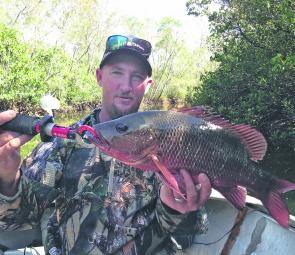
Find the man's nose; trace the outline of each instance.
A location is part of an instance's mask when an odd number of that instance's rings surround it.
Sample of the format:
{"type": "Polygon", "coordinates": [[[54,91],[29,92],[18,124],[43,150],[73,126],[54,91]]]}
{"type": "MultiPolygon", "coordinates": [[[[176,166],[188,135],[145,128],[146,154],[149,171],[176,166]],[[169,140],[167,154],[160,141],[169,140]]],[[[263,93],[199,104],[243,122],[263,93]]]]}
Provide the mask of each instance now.
{"type": "Polygon", "coordinates": [[[121,80],[120,85],[120,89],[121,91],[126,93],[127,92],[131,91],[132,89],[132,84],[130,75],[127,75],[121,80]]]}

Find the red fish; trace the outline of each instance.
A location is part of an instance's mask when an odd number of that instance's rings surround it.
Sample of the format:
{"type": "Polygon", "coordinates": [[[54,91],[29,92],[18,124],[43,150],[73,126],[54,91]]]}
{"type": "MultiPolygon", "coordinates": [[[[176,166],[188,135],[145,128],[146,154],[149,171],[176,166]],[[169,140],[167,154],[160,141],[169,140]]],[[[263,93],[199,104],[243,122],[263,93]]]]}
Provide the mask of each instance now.
{"type": "Polygon", "coordinates": [[[184,184],[179,169],[186,169],[197,184],[197,174],[204,173],[209,177],[212,187],[222,193],[236,208],[241,209],[245,207],[246,189],[251,190],[257,198],[261,200],[272,216],[279,224],[286,228],[288,227],[289,214],[288,209],[281,197],[282,193],[295,189],[295,184],[286,180],[279,179],[259,168],[255,162],[263,159],[267,148],[266,140],[261,133],[250,126],[244,124],[234,125],[217,115],[211,114],[203,107],[186,108],[177,111],[149,111],[130,114],[114,120],[99,124],[94,127],[97,133],[98,138],[93,138],[93,142],[104,152],[131,166],[144,170],[154,171],[158,172],[162,180],[178,193],[183,194],[184,184]]]}

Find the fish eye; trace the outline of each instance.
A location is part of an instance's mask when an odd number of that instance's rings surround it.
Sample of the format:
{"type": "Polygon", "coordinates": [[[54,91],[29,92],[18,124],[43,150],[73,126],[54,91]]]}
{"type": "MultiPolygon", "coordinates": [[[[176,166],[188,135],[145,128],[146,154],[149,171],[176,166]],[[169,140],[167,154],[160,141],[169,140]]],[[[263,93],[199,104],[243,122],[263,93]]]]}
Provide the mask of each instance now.
{"type": "Polygon", "coordinates": [[[115,128],[116,128],[116,129],[119,133],[123,133],[127,131],[128,130],[128,126],[126,124],[120,123],[118,124],[117,124],[115,128]]]}

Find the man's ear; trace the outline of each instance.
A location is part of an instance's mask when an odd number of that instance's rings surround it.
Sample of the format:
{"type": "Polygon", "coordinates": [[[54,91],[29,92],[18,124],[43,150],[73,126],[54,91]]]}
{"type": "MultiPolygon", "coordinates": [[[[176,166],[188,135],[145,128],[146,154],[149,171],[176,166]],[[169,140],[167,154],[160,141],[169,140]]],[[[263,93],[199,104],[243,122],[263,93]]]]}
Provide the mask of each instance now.
{"type": "Polygon", "coordinates": [[[150,90],[149,89],[153,82],[152,78],[148,78],[146,82],[145,93],[143,94],[148,94],[146,93],[150,90]]]}
{"type": "Polygon", "coordinates": [[[98,85],[101,86],[100,83],[101,85],[102,74],[102,70],[98,68],[97,70],[96,68],[96,77],[98,85]]]}

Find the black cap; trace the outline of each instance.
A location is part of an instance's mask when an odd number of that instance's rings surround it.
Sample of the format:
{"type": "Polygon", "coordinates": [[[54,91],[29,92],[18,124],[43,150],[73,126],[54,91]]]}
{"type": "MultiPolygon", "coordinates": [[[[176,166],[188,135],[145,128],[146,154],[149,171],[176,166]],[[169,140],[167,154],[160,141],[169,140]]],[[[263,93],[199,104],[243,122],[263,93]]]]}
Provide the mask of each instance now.
{"type": "Polygon", "coordinates": [[[112,57],[121,53],[124,53],[132,55],[140,59],[145,66],[149,77],[152,75],[152,68],[149,62],[148,58],[150,54],[151,48],[151,46],[149,42],[139,38],[137,38],[133,36],[121,36],[128,38],[128,39],[131,43],[127,45],[120,45],[120,47],[116,49],[110,49],[108,45],[108,42],[110,38],[117,36],[117,35],[113,36],[110,36],[107,41],[107,44],[106,49],[102,58],[100,65],[100,70],[112,57]],[[136,45],[138,44],[133,42],[134,39],[140,42],[145,42],[150,48],[146,54],[146,52],[142,52],[142,47],[138,48],[136,45]]]}

